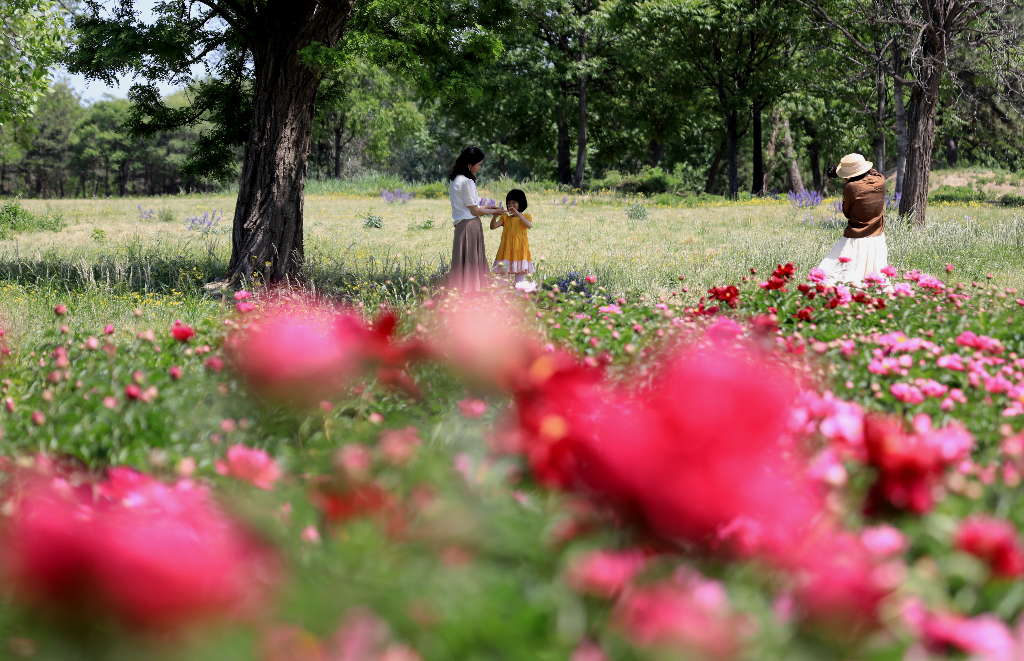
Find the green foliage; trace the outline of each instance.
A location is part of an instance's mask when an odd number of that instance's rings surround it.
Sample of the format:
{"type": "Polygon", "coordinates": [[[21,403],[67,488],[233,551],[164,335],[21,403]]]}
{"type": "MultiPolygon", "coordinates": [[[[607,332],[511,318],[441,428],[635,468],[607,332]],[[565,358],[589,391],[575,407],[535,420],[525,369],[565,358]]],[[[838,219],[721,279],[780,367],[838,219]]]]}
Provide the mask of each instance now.
{"type": "Polygon", "coordinates": [[[1008,193],[999,198],[999,202],[1002,206],[1011,207],[1024,207],[1024,195],[1008,193]]]}
{"type": "Polygon", "coordinates": [[[5,0],[0,6],[0,33],[4,34],[0,42],[0,102],[0,126],[12,120],[24,119],[32,115],[37,100],[45,94],[49,81],[48,69],[55,63],[63,52],[68,35],[65,20],[65,11],[58,2],[47,1],[37,2],[26,0],[5,0]]]}
{"type": "Polygon", "coordinates": [[[929,202],[963,203],[980,202],[984,202],[988,200],[988,196],[985,192],[964,186],[952,186],[946,185],[938,188],[929,194],[929,202]]]}
{"type": "Polygon", "coordinates": [[[9,200],[0,207],[0,239],[10,239],[15,233],[41,231],[60,232],[66,225],[65,221],[60,214],[51,212],[39,215],[31,213],[22,207],[17,201],[9,200]]]}
{"type": "Polygon", "coordinates": [[[428,218],[418,223],[414,223],[410,224],[409,229],[414,230],[430,230],[435,228],[435,222],[433,218],[428,218]]]}
{"type": "Polygon", "coordinates": [[[363,217],[363,227],[367,229],[383,229],[383,219],[381,216],[373,214],[368,214],[363,217]]]}
{"type": "Polygon", "coordinates": [[[647,208],[640,202],[629,205],[625,210],[625,215],[631,224],[647,220],[649,216],[647,208]]]}

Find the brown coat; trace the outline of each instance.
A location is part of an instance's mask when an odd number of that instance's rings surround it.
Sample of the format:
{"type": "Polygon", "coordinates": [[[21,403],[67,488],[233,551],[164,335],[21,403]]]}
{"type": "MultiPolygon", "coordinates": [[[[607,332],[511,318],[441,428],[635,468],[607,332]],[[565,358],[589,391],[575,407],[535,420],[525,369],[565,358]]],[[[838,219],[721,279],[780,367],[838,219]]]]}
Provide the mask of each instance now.
{"type": "Polygon", "coordinates": [[[843,190],[842,210],[848,221],[843,236],[849,238],[863,238],[881,235],[884,230],[885,176],[873,169],[864,176],[846,183],[843,190]]]}

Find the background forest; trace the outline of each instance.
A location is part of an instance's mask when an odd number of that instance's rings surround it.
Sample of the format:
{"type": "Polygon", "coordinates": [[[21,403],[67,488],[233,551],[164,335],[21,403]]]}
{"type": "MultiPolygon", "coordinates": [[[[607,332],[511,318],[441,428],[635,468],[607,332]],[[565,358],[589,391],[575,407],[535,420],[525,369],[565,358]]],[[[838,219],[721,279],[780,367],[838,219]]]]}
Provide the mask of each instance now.
{"type": "MultiPolygon", "coordinates": [[[[453,154],[466,143],[480,144],[489,155],[488,173],[585,189],[612,188],[624,193],[751,194],[823,189],[826,167],[849,150],[863,152],[900,185],[916,103],[913,85],[925,73],[915,68],[914,40],[904,33],[914,26],[897,24],[899,2],[842,3],[730,0],[714,3],[532,0],[510,4],[500,22],[501,42],[488,42],[479,60],[454,67],[450,58],[419,59],[414,52],[399,54],[372,41],[353,38],[343,59],[334,63],[319,91],[308,174],[314,179],[352,178],[372,172],[396,176],[412,183],[441,180],[453,154]],[[458,86],[446,84],[449,75],[461,78],[458,86]]],[[[177,129],[148,126],[126,98],[84,103],[64,81],[51,84],[33,114],[0,127],[0,194],[45,197],[152,195],[210,191],[237,180],[242,152],[237,146],[220,145],[223,121],[198,111],[177,129]],[[210,153],[224,147],[234,154],[233,167],[210,168],[210,153]]],[[[1002,33],[998,39],[968,33],[951,44],[939,90],[932,167],[980,166],[1016,171],[1024,169],[1021,83],[1000,64],[1014,54],[1005,47],[1024,24],[1024,9],[1009,5],[996,8],[1002,33]]],[[[188,109],[214,80],[206,79],[161,100],[171,111],[188,109]]]]}

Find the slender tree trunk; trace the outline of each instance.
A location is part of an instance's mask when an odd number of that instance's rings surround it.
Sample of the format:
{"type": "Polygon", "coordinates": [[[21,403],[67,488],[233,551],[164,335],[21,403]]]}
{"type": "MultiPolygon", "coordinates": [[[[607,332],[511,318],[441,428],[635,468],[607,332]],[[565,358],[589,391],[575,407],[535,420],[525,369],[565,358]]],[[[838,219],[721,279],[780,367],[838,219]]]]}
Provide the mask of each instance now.
{"type": "Polygon", "coordinates": [[[123,161],[120,165],[118,171],[118,192],[120,197],[125,197],[127,194],[128,172],[128,161],[123,161]]]}
{"type": "Polygon", "coordinates": [[[556,157],[557,177],[560,184],[568,185],[572,183],[572,173],[570,163],[570,143],[568,114],[566,110],[565,99],[564,93],[558,105],[557,114],[557,128],[558,132],[556,152],[556,157]]]}
{"type": "Polygon", "coordinates": [[[958,163],[958,144],[956,139],[950,136],[946,141],[946,156],[948,167],[955,168],[958,163]]]}
{"type": "Polygon", "coordinates": [[[726,144],[728,179],[728,196],[731,198],[737,198],[739,189],[738,170],[738,118],[736,110],[729,110],[726,115],[726,144]]]}
{"type": "Polygon", "coordinates": [[[656,130],[654,136],[650,139],[648,148],[650,165],[653,167],[659,166],[664,156],[664,144],[660,138],[661,132],[656,130]]]}
{"type": "Polygon", "coordinates": [[[754,102],[752,110],[753,170],[751,192],[754,195],[763,195],[765,192],[765,169],[764,165],[762,116],[763,108],[760,102],[754,102]]]}
{"type": "Polygon", "coordinates": [[[303,202],[316,94],[321,80],[321,73],[304,64],[301,51],[315,41],[331,47],[341,38],[351,11],[353,0],[331,3],[304,2],[282,15],[266,16],[265,40],[253,51],[254,73],[254,104],[251,130],[246,146],[233,222],[232,253],[228,269],[231,282],[244,282],[256,279],[268,284],[290,281],[298,276],[304,257],[303,234],[303,202]]]}
{"type": "Polygon", "coordinates": [[[884,70],[879,66],[876,70],[875,82],[876,90],[875,135],[873,141],[873,147],[874,167],[881,172],[885,171],[886,148],[886,134],[887,130],[886,119],[888,113],[887,106],[887,88],[884,70]]]}
{"type": "Polygon", "coordinates": [[[343,127],[340,122],[334,126],[333,155],[333,175],[335,179],[340,179],[342,171],[342,157],[341,159],[343,127]]]}
{"type": "Polygon", "coordinates": [[[805,188],[793,139],[789,120],[788,116],[783,115],[782,120],[782,138],[788,166],[789,181],[791,189],[797,192],[803,192],[805,188]]]}
{"type": "MultiPolygon", "coordinates": [[[[896,173],[895,194],[902,194],[904,185],[907,158],[908,140],[907,112],[904,97],[904,86],[898,79],[894,79],[894,105],[896,144],[897,148],[896,163],[896,173]]],[[[903,71],[902,62],[902,54],[898,48],[894,48],[893,59],[893,67],[897,76],[901,76],[903,71]]]]}
{"type": "Polygon", "coordinates": [[[900,214],[909,217],[915,225],[924,225],[926,216],[929,180],[934,144],[939,97],[939,91],[943,70],[938,66],[933,66],[924,80],[913,88],[911,95],[911,112],[906,172],[900,206],[900,214]]]}
{"type": "Polygon", "coordinates": [[[808,156],[811,172],[813,189],[816,191],[823,191],[823,175],[821,165],[821,147],[817,130],[811,122],[807,121],[804,125],[805,131],[808,135],[810,139],[808,145],[808,156]]]}
{"type": "Polygon", "coordinates": [[[580,79],[579,90],[577,150],[576,166],[573,181],[574,188],[582,188],[585,174],[588,136],[588,130],[587,87],[588,83],[586,74],[582,74],[580,79]]]}
{"type": "Polygon", "coordinates": [[[724,137],[719,143],[707,172],[705,183],[704,192],[711,195],[715,192],[721,169],[722,160],[726,149],[726,142],[724,137]]]}

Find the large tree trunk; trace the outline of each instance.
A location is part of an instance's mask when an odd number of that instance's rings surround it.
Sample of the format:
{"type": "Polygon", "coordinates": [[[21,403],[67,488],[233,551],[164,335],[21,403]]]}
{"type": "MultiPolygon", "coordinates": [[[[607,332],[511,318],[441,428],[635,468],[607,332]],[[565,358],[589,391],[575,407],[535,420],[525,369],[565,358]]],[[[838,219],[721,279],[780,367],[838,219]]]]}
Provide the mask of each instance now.
{"type": "Polygon", "coordinates": [[[572,174],[570,162],[570,142],[568,116],[565,103],[565,95],[563,94],[558,104],[557,115],[557,127],[558,135],[557,139],[556,156],[557,177],[560,184],[568,185],[572,183],[572,174]]]}
{"type": "Polygon", "coordinates": [[[754,102],[752,110],[753,170],[751,192],[754,195],[763,195],[765,192],[765,172],[763,146],[762,105],[758,102],[754,102]]]}
{"type": "Polygon", "coordinates": [[[271,284],[292,280],[298,276],[303,260],[303,198],[316,95],[322,74],[303,63],[300,52],[314,41],[332,47],[343,34],[353,0],[322,4],[308,0],[295,3],[285,12],[266,15],[266,33],[253,52],[254,70],[253,118],[249,138],[246,145],[233,224],[232,251],[229,267],[229,280],[235,283],[253,281],[271,284]]]}
{"type": "Polygon", "coordinates": [[[587,122],[588,118],[587,99],[587,77],[584,73],[580,79],[579,88],[578,111],[577,158],[573,184],[574,188],[582,188],[585,174],[588,136],[587,132],[588,128],[587,122]]]}
{"type": "Polygon", "coordinates": [[[910,218],[914,224],[921,225],[925,222],[930,172],[935,137],[941,72],[933,72],[921,85],[915,86],[911,94],[911,110],[907,163],[899,213],[910,218]]]}
{"type": "Polygon", "coordinates": [[[729,110],[726,115],[726,145],[728,177],[728,194],[730,198],[737,198],[739,189],[738,168],[738,118],[736,110],[729,110]]]}

